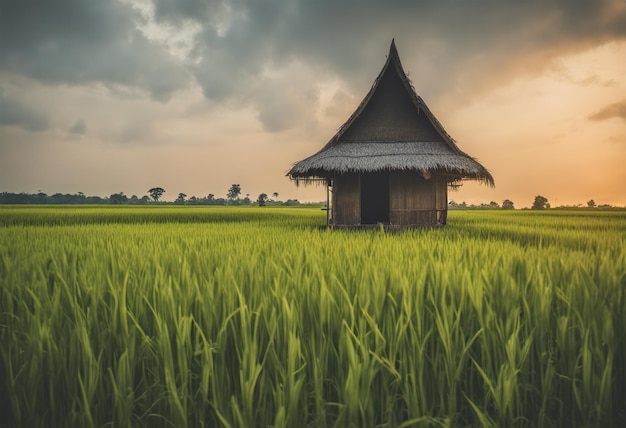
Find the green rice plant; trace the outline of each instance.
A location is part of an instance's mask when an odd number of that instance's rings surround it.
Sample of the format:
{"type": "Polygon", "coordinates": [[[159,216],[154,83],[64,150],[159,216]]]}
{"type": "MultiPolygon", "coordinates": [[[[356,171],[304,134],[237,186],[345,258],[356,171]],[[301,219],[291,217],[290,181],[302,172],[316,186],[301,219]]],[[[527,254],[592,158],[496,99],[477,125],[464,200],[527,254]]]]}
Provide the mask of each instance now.
{"type": "Polygon", "coordinates": [[[379,231],[336,231],[324,229],[324,213],[318,209],[231,207],[0,207],[0,414],[6,415],[0,426],[211,426],[344,427],[509,426],[515,427],[624,426],[626,402],[621,390],[626,380],[626,214],[623,210],[567,211],[451,211],[446,228],[387,233],[379,231]]]}

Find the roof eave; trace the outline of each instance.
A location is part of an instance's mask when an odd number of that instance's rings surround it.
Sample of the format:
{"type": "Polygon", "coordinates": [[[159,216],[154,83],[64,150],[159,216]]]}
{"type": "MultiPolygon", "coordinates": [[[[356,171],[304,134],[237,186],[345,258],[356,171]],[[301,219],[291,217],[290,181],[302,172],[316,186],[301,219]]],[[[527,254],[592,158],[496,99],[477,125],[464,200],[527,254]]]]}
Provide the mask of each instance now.
{"type": "MultiPolygon", "coordinates": [[[[371,173],[386,169],[387,168],[373,169],[348,168],[344,170],[322,169],[313,169],[297,172],[289,171],[286,175],[299,186],[300,183],[307,184],[322,184],[338,175],[371,173]]],[[[479,172],[470,173],[463,171],[452,169],[441,168],[437,169],[421,169],[409,167],[405,168],[390,169],[393,171],[415,171],[422,174],[428,172],[432,174],[437,174],[450,176],[453,180],[476,181],[491,188],[495,187],[495,182],[490,172],[485,169],[479,172]]]]}

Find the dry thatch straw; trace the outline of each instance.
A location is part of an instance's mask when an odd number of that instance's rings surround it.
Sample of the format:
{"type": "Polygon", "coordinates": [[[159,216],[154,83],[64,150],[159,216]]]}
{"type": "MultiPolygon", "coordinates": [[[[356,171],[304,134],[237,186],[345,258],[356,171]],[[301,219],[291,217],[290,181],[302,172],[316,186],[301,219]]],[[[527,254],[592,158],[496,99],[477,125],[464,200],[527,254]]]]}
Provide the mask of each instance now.
{"type": "Polygon", "coordinates": [[[450,176],[450,180],[468,179],[477,180],[490,186],[494,185],[493,177],[478,161],[460,150],[452,138],[417,94],[402,67],[394,41],[392,41],[387,61],[368,93],[356,110],[324,147],[319,152],[293,165],[286,175],[298,183],[313,183],[344,173],[366,173],[384,170],[414,170],[426,175],[436,172],[450,176]]]}

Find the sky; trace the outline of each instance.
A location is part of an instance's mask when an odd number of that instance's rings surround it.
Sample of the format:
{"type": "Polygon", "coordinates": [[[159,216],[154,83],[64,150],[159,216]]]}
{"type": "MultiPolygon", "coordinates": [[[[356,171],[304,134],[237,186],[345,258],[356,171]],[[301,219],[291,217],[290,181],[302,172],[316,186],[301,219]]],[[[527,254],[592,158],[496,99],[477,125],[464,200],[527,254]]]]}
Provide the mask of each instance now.
{"type": "Polygon", "coordinates": [[[553,206],[583,204],[592,199],[598,204],[626,205],[626,0],[384,0],[3,0],[0,4],[0,192],[81,193],[105,197],[118,192],[141,197],[156,185],[165,189],[163,200],[174,200],[178,195],[223,197],[235,182],[254,200],[261,193],[278,193],[281,200],[322,201],[327,197],[324,187],[294,185],[285,175],[292,164],[320,150],[363,100],[384,64],[393,37],[404,68],[416,90],[461,149],[478,160],[494,175],[495,189],[468,182],[448,198],[475,204],[511,199],[517,208],[530,207],[536,195],[544,195],[553,206]]]}

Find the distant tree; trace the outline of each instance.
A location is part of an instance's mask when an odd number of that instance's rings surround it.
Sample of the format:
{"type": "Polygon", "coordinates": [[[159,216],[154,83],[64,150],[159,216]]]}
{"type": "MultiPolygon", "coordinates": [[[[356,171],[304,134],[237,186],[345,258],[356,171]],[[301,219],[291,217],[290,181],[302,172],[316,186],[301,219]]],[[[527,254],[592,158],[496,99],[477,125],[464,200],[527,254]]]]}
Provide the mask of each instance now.
{"type": "Polygon", "coordinates": [[[509,200],[510,199],[505,199],[502,203],[502,209],[514,209],[514,205],[513,201],[509,200]]]}
{"type": "Polygon", "coordinates": [[[228,200],[232,203],[233,202],[240,196],[241,192],[241,186],[238,184],[232,184],[228,191],[227,196],[228,200]]]}
{"type": "Polygon", "coordinates": [[[185,203],[185,199],[187,196],[187,195],[183,193],[179,193],[177,198],[175,201],[176,204],[183,204],[185,203]]]}
{"type": "Polygon", "coordinates": [[[34,195],[23,193],[18,194],[6,192],[2,192],[0,195],[0,204],[13,204],[38,203],[36,199],[36,195],[34,195]]]}
{"type": "Polygon", "coordinates": [[[455,202],[454,200],[450,200],[448,205],[450,209],[464,209],[468,208],[467,204],[464,201],[460,203],[455,202]]]}
{"type": "MultiPolygon", "coordinates": [[[[113,203],[109,198],[102,198],[98,196],[86,196],[80,192],[77,194],[66,194],[56,193],[50,196],[40,191],[36,194],[19,193],[19,194],[4,192],[0,193],[0,204],[46,204],[50,203],[55,204],[92,204],[113,203]]],[[[123,203],[127,201],[122,198],[123,203]]]]}
{"type": "Polygon", "coordinates": [[[272,198],[274,198],[274,200],[277,200],[279,196],[278,192],[273,192],[272,194],[272,198]]]}
{"type": "Polygon", "coordinates": [[[122,192],[110,195],[109,199],[110,203],[115,204],[123,204],[128,202],[128,197],[122,192]]]}
{"type": "Polygon", "coordinates": [[[55,204],[70,204],[77,203],[76,199],[76,195],[66,194],[56,193],[49,197],[49,202],[55,204]]]}
{"type": "Polygon", "coordinates": [[[497,203],[498,202],[492,201],[490,202],[488,207],[492,209],[495,209],[500,208],[499,204],[497,203]]]}
{"type": "Polygon", "coordinates": [[[165,189],[159,187],[155,187],[150,189],[149,188],[148,193],[156,203],[157,202],[161,196],[165,193],[165,189]]]}
{"type": "Polygon", "coordinates": [[[262,193],[258,196],[257,201],[258,205],[261,206],[265,206],[268,199],[268,195],[264,193],[262,193]]]}
{"type": "Polygon", "coordinates": [[[46,193],[39,191],[37,194],[35,200],[37,201],[34,203],[47,203],[48,201],[48,196],[46,193]]]}
{"type": "Polygon", "coordinates": [[[537,196],[536,196],[533,204],[531,208],[531,209],[535,210],[539,210],[543,209],[550,208],[550,204],[548,203],[548,199],[540,195],[539,195],[537,196]]]}
{"type": "Polygon", "coordinates": [[[596,204],[594,200],[592,199],[587,202],[587,206],[590,208],[592,208],[596,207],[596,204]]]}

